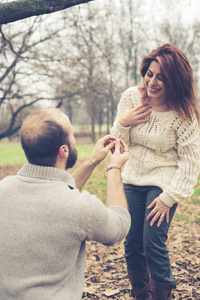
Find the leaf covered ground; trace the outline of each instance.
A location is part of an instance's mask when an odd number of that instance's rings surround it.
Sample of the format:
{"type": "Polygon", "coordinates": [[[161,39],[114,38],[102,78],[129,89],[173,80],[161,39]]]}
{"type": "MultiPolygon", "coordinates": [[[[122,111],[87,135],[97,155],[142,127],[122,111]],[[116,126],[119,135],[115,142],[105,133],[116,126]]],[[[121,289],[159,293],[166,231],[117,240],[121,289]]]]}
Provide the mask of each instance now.
{"type": "MultiPolygon", "coordinates": [[[[178,207],[169,232],[168,244],[168,248],[171,260],[172,270],[178,287],[173,292],[173,299],[179,300],[183,299],[192,300],[200,300],[200,184],[196,184],[195,193],[191,199],[187,199],[181,202],[178,207]]],[[[111,247],[106,247],[100,244],[93,242],[87,242],[86,249],[87,249],[86,256],[85,279],[83,299],[98,299],[102,300],[107,299],[131,299],[130,290],[130,285],[128,281],[124,253],[123,241],[111,247]]],[[[105,166],[99,166],[101,175],[96,176],[94,171],[94,180],[91,178],[86,187],[95,194],[99,193],[99,197],[103,198],[102,190],[104,188],[106,177],[105,166]],[[97,186],[101,186],[100,190],[97,186]],[[97,178],[99,178],[99,183],[97,178]]],[[[20,166],[6,166],[0,168],[0,180],[9,174],[14,174],[19,170],[20,166]]]]}

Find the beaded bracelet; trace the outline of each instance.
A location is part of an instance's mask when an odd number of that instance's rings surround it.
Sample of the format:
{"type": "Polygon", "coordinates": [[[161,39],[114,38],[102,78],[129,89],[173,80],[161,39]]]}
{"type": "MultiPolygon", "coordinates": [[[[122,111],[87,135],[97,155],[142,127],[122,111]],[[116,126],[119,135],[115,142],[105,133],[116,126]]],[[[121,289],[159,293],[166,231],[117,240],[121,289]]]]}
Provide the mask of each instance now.
{"type": "Polygon", "coordinates": [[[112,167],[109,167],[107,170],[107,172],[112,169],[116,169],[120,170],[122,169],[116,166],[112,167]]]}

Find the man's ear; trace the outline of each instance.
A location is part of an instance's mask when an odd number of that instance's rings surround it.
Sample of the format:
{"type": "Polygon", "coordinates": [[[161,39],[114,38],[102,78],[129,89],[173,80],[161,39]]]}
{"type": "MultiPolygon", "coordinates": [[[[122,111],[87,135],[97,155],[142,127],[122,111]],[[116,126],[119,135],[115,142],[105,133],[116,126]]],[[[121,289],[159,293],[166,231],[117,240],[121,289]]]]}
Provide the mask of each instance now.
{"type": "Polygon", "coordinates": [[[69,149],[67,145],[62,145],[61,147],[60,145],[59,152],[60,157],[64,158],[68,158],[69,154],[69,149]]]}

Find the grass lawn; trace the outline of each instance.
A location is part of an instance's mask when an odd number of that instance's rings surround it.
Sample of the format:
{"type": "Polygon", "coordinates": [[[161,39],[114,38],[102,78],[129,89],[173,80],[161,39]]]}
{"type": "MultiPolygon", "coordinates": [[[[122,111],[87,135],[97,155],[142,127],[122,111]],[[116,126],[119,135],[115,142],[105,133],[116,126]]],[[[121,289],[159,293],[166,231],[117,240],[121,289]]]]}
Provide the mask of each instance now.
{"type": "MultiPolygon", "coordinates": [[[[27,160],[21,147],[20,143],[15,144],[9,143],[11,144],[0,144],[0,166],[11,165],[19,165],[23,164],[28,161],[27,160]]],[[[78,154],[78,159],[81,160],[87,159],[92,151],[93,147],[92,145],[87,145],[89,146],[77,146],[78,154]]]]}
{"type": "Polygon", "coordinates": [[[5,144],[0,144],[0,166],[9,165],[18,165],[23,164],[27,161],[23,151],[20,145],[16,144],[9,144],[3,145],[5,144]]]}

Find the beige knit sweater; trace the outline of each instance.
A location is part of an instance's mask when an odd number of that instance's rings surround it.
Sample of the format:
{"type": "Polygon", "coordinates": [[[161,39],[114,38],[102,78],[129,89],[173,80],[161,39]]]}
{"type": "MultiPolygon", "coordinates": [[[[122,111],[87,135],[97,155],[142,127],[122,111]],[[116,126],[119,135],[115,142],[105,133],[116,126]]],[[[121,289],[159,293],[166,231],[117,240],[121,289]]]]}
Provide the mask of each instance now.
{"type": "Polygon", "coordinates": [[[198,178],[200,162],[200,148],[199,129],[197,120],[194,116],[193,122],[185,121],[182,125],[180,116],[175,111],[161,112],[152,111],[150,115],[150,121],[146,123],[128,127],[121,126],[118,121],[123,112],[130,107],[132,103],[136,106],[141,104],[141,96],[138,87],[131,87],[125,91],[118,105],[117,115],[115,121],[111,130],[111,134],[123,139],[129,146],[130,157],[125,166],[122,176],[124,182],[139,186],[147,186],[151,185],[160,187],[163,191],[160,195],[160,199],[167,205],[171,207],[174,203],[178,202],[183,198],[189,197],[193,194],[194,188],[198,178]]]}
{"type": "Polygon", "coordinates": [[[56,168],[33,165],[28,163],[24,165],[17,175],[4,178],[0,183],[0,222],[1,226],[0,235],[0,300],[81,300],[83,289],[85,258],[85,240],[93,240],[109,246],[122,240],[127,234],[130,228],[131,219],[127,210],[119,206],[106,207],[95,195],[90,195],[85,189],[81,192],[76,188],[73,177],[66,171],[56,168]],[[69,186],[75,188],[70,190],[69,186]]]}

